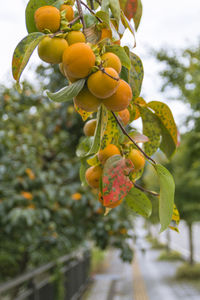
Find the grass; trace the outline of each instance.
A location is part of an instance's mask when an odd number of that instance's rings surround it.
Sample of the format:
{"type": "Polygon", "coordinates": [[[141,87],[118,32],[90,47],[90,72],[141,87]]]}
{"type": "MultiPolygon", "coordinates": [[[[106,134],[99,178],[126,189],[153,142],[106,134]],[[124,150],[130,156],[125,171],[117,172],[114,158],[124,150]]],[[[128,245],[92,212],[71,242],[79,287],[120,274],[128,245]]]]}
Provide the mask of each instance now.
{"type": "Polygon", "coordinates": [[[158,250],[162,249],[166,249],[166,245],[160,242],[155,238],[148,236],[147,239],[148,242],[150,242],[152,250],[153,249],[158,249],[158,250]]]}
{"type": "Polygon", "coordinates": [[[104,270],[106,263],[105,261],[106,257],[106,251],[104,251],[98,248],[94,247],[92,250],[92,254],[91,267],[91,272],[94,273],[98,273],[104,270]]]}
{"type": "Polygon", "coordinates": [[[184,260],[179,252],[171,250],[171,251],[164,250],[164,252],[163,250],[158,258],[159,261],[184,261],[184,260]]]}
{"type": "Polygon", "coordinates": [[[176,279],[179,281],[182,280],[180,281],[186,282],[190,284],[196,288],[196,289],[200,291],[200,263],[192,265],[186,263],[182,265],[177,269],[176,275],[176,279]]]}

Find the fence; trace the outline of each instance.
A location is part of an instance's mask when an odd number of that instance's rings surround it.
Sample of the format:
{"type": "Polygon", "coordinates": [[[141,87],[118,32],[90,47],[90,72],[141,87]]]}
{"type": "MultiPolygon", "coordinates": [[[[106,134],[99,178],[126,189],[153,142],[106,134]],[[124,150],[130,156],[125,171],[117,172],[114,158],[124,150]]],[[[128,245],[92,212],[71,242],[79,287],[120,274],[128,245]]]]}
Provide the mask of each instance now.
{"type": "Polygon", "coordinates": [[[0,299],[3,300],[65,300],[73,300],[80,299],[88,283],[89,279],[90,261],[91,259],[89,250],[82,250],[75,253],[61,257],[55,262],[51,262],[23,275],[1,285],[0,286],[0,299]]]}

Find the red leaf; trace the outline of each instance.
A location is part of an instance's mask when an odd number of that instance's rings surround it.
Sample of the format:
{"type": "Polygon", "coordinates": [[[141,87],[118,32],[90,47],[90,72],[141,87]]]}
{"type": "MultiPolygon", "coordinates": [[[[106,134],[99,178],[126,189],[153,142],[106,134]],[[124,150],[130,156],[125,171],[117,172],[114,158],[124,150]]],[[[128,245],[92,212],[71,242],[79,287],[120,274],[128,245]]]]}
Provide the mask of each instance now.
{"type": "Polygon", "coordinates": [[[108,207],[110,206],[111,207],[124,198],[132,187],[133,185],[128,176],[129,175],[131,171],[133,171],[134,167],[131,161],[128,159],[123,158],[119,155],[115,155],[115,156],[110,157],[106,162],[105,166],[104,166],[102,182],[103,186],[103,205],[108,207]]]}
{"type": "Polygon", "coordinates": [[[120,0],[121,7],[125,14],[128,19],[130,20],[135,16],[138,6],[138,0],[129,0],[123,1],[125,0],[120,0]]]}

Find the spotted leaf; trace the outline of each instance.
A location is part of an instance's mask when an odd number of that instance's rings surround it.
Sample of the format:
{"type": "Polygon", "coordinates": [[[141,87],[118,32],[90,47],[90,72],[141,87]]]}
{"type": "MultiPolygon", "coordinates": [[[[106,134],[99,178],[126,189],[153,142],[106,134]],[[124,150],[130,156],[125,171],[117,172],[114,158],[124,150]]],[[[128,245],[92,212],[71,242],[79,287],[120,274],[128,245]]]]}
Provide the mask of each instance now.
{"type": "Polygon", "coordinates": [[[106,126],[103,137],[101,143],[101,149],[103,149],[110,144],[113,143],[117,142],[117,140],[119,136],[119,130],[115,119],[110,111],[108,111],[108,118],[106,126]]]}
{"type": "Polygon", "coordinates": [[[141,59],[135,54],[131,52],[130,52],[131,68],[130,67],[129,79],[129,83],[132,89],[133,97],[133,99],[139,97],[141,90],[143,79],[144,74],[143,65],[141,59]]]}
{"type": "Polygon", "coordinates": [[[149,138],[149,142],[146,142],[144,145],[144,151],[150,156],[156,152],[160,145],[160,140],[161,132],[160,123],[156,115],[152,113],[149,109],[144,107],[141,107],[139,108],[142,119],[143,127],[143,134],[149,138]]]}
{"type": "Polygon", "coordinates": [[[151,214],[152,210],[152,206],[151,202],[148,197],[144,193],[137,189],[138,188],[133,187],[129,192],[126,197],[126,202],[130,209],[131,208],[136,213],[148,218],[151,214]]]}
{"type": "Polygon", "coordinates": [[[87,112],[80,108],[74,103],[75,110],[79,113],[82,118],[83,121],[86,121],[88,118],[92,113],[93,112],[87,112]]]}
{"type": "Polygon", "coordinates": [[[161,150],[165,153],[168,158],[173,154],[176,148],[177,144],[177,128],[171,111],[169,107],[164,103],[156,101],[152,101],[148,103],[148,107],[149,107],[156,112],[155,113],[159,119],[162,125],[161,127],[162,131],[162,141],[160,146],[161,150]]]}
{"type": "Polygon", "coordinates": [[[12,71],[13,77],[17,82],[18,85],[19,83],[20,77],[30,58],[33,52],[37,46],[38,44],[44,36],[44,34],[42,33],[36,32],[31,34],[30,34],[27,36],[22,40],[19,43],[15,49],[13,54],[12,63],[12,71]]]}
{"type": "Polygon", "coordinates": [[[134,169],[132,162],[128,159],[123,158],[119,155],[117,155],[110,157],[106,162],[103,171],[102,186],[103,184],[103,202],[104,206],[108,206],[115,203],[124,198],[132,187],[133,185],[128,176],[130,172],[134,169]]]}

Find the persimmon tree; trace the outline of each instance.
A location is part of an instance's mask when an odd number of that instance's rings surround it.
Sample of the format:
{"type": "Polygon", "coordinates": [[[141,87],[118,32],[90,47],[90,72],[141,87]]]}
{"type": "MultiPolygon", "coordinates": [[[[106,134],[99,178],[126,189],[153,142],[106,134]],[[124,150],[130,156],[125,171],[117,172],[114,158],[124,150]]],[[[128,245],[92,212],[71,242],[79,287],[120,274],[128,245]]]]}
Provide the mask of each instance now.
{"type": "Polygon", "coordinates": [[[75,108],[85,121],[92,116],[96,121],[95,129],[93,129],[93,136],[89,135],[83,138],[76,152],[81,161],[80,176],[83,185],[89,185],[105,208],[106,214],[113,208],[124,202],[134,211],[146,217],[151,214],[151,201],[147,198],[148,193],[155,195],[159,202],[159,215],[162,231],[168,227],[173,219],[174,197],[174,181],[168,170],[163,166],[156,163],[152,155],[160,148],[169,159],[176,150],[177,142],[177,129],[171,111],[165,103],[158,101],[147,101],[140,97],[144,72],[141,59],[129,48],[121,45],[121,40],[128,29],[135,39],[135,31],[139,25],[142,12],[142,5],[140,0],[111,0],[93,1],[69,0],[65,1],[41,0],[29,0],[26,10],[26,25],[28,34],[17,46],[14,52],[12,66],[13,76],[17,83],[18,90],[20,90],[20,77],[34,49],[38,46],[38,53],[40,58],[47,63],[59,63],[60,71],[68,80],[62,89],[54,93],[45,91],[51,101],[60,102],[74,101],[75,108]],[[149,191],[138,185],[137,181],[142,175],[146,161],[152,164],[156,171],[160,185],[160,190],[159,194],[149,191]],[[143,119],[143,133],[137,132],[126,126],[139,118],[143,119]]]}

